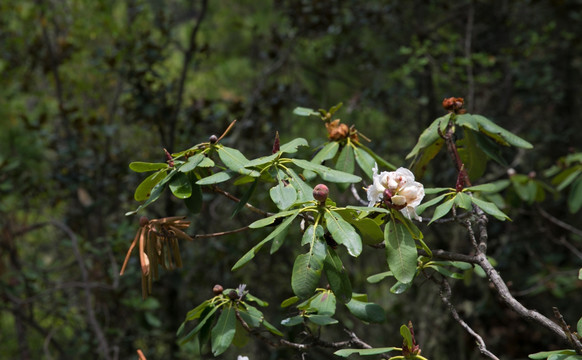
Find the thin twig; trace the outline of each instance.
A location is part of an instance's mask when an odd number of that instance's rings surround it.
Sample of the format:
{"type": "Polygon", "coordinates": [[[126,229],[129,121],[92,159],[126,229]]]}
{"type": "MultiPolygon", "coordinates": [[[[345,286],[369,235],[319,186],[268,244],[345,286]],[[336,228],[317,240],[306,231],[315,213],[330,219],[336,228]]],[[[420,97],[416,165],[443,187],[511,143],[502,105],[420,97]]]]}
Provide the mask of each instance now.
{"type": "MultiPolygon", "coordinates": [[[[241,200],[237,198],[237,197],[222,189],[215,185],[211,187],[211,190],[224,196],[231,200],[236,202],[240,202],[241,200]]],[[[256,207],[246,202],[245,207],[246,207],[250,210],[261,215],[266,216],[268,216],[273,215],[256,207]]]]}
{"type": "Polygon", "coordinates": [[[234,230],[219,232],[207,234],[203,234],[191,235],[192,239],[203,238],[209,238],[223,236],[241,232],[249,229],[249,225],[244,227],[240,228],[234,230]]]}
{"type": "Polygon", "coordinates": [[[450,286],[444,278],[441,283],[440,297],[445,304],[447,306],[453,317],[469,334],[475,338],[478,347],[481,353],[491,359],[496,360],[500,359],[497,357],[487,349],[484,341],[480,335],[476,332],[461,318],[453,304],[450,302],[451,296],[451,290],[450,286]]]}
{"type": "Polygon", "coordinates": [[[575,234],[579,236],[582,236],[582,230],[579,229],[560,220],[548,213],[540,207],[538,206],[537,208],[541,215],[548,220],[558,226],[575,234]]]}
{"type": "Polygon", "coordinates": [[[577,354],[582,355],[582,346],[581,342],[577,339],[576,335],[572,334],[570,327],[566,322],[557,307],[553,307],[553,311],[555,316],[559,322],[560,325],[562,329],[566,334],[568,337],[568,339],[573,347],[574,347],[577,354]]]}

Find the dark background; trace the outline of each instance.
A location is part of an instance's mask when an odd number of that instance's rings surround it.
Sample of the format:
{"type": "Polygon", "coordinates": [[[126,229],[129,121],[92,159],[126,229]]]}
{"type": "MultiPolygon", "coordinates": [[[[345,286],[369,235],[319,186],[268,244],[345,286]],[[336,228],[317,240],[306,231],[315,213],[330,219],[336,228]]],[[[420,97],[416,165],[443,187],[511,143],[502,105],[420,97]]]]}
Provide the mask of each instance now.
{"type": "MultiPolygon", "coordinates": [[[[99,358],[98,344],[105,342],[114,358],[135,358],[135,349],[142,348],[149,359],[211,358],[197,355],[193,345],[177,346],[175,334],[187,311],[211,296],[214,283],[230,288],[246,282],[252,293],[272,304],[265,313],[275,326],[291,312],[279,308],[280,301],[292,295],[289,279],[296,247],[291,246],[292,231],[285,246],[272,257],[265,250],[246,268],[233,274],[230,266],[266,233],[260,231],[182,244],[183,269],[163,273],[149,299],[142,301],[137,256],[130,263],[125,276],[118,277],[120,265],[138,226],[138,219],[123,214],[138,207],[132,193],[143,177],[128,170],[129,161],[165,162],[163,148],[176,152],[220,134],[234,118],[239,122],[223,143],[237,148],[251,158],[269,154],[276,130],[284,142],[301,135],[314,147],[324,142],[327,134],[319,119],[293,116],[294,107],[328,108],[343,101],[338,117],[371,138],[370,148],[397,166],[411,165],[404,158],[428,123],[445,113],[440,104],[445,97],[463,96],[468,111],[484,115],[535,145],[531,151],[506,151],[507,166],[491,164],[484,182],[505,178],[509,167],[549,183],[542,173],[561,157],[581,149],[582,7],[579,1],[394,1],[218,0],[214,1],[104,0],[9,0],[0,2],[0,342],[2,359],[99,358]]],[[[551,306],[558,306],[571,325],[579,318],[580,282],[575,280],[582,261],[582,240],[542,217],[539,209],[577,227],[581,217],[567,212],[564,197],[548,195],[542,203],[526,204],[508,194],[506,209],[513,222],[490,221],[490,254],[516,297],[526,305],[551,317],[551,306]]],[[[356,292],[365,292],[388,312],[385,324],[362,326],[341,310],[339,316],[373,346],[400,346],[399,326],[412,320],[424,355],[432,359],[479,359],[475,343],[450,317],[433,283],[419,279],[411,290],[401,295],[390,294],[390,280],[370,286],[364,278],[387,269],[382,251],[367,249],[357,262],[344,258],[356,292]]],[[[483,336],[490,350],[506,359],[526,358],[529,353],[563,347],[552,335],[500,306],[485,280],[478,277],[453,284],[453,301],[465,319],[483,336]]],[[[239,228],[258,218],[248,211],[230,219],[234,203],[209,193],[201,214],[192,217],[191,235],[239,228]]],[[[429,247],[470,251],[464,233],[444,226],[422,227],[429,247]]],[[[447,156],[438,156],[422,181],[427,186],[454,186],[455,173],[447,156]]],[[[252,359],[300,358],[291,350],[272,350],[252,340],[245,348],[228,350],[223,359],[246,353],[252,359]]],[[[145,211],[152,218],[187,214],[184,205],[167,197],[145,211]]],[[[264,191],[258,191],[250,202],[274,210],[264,191]]],[[[332,327],[322,332],[325,339],[339,339],[345,334],[332,327]]],[[[329,350],[312,350],[307,358],[330,359],[329,350]]],[[[239,197],[247,188],[228,184],[224,187],[239,197]]],[[[354,202],[334,187],[332,197],[354,202]]],[[[302,340],[296,329],[284,329],[296,341],[302,340]]]]}

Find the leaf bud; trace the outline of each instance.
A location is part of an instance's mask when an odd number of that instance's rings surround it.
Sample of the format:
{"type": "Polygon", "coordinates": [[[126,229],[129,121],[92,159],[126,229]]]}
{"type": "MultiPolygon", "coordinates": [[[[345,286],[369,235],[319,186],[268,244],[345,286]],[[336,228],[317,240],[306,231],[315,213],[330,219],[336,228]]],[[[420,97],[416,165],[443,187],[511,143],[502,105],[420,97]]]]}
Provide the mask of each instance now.
{"type": "Polygon", "coordinates": [[[236,291],[235,290],[231,290],[228,294],[228,296],[231,300],[235,300],[239,298],[239,297],[236,291]]]}
{"type": "Polygon", "coordinates": [[[209,138],[210,145],[211,144],[215,144],[218,140],[217,136],[215,135],[211,135],[209,138]]]}
{"type": "Polygon", "coordinates": [[[316,185],[313,191],[313,195],[314,199],[318,200],[321,204],[324,204],[329,194],[329,190],[327,186],[323,184],[320,184],[316,185]]]}
{"type": "Polygon", "coordinates": [[[213,289],[213,293],[216,295],[220,295],[223,291],[224,290],[222,286],[218,284],[214,285],[213,289]]]}
{"type": "Polygon", "coordinates": [[[148,225],[149,221],[149,219],[145,216],[141,216],[139,220],[140,227],[144,227],[144,226],[148,225]]]}

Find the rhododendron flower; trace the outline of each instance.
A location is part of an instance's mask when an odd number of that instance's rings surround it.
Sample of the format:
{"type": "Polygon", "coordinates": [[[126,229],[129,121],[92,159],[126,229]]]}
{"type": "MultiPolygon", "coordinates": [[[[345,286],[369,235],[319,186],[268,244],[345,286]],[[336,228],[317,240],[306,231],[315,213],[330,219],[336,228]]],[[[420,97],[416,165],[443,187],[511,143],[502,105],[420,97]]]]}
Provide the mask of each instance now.
{"type": "Polygon", "coordinates": [[[413,173],[409,170],[405,168],[399,168],[395,171],[378,173],[378,167],[375,163],[373,178],[373,184],[368,187],[367,194],[369,206],[374,206],[376,203],[384,201],[388,206],[399,209],[409,220],[413,216],[420,221],[422,220],[416,213],[415,209],[421,202],[425,194],[423,185],[415,180],[413,173]]]}

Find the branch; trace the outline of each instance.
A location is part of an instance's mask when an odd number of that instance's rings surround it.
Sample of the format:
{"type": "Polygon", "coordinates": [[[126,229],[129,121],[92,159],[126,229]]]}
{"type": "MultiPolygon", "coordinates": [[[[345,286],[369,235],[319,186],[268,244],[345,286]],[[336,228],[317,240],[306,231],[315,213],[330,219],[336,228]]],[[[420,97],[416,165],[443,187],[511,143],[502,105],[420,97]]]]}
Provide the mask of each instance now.
{"type": "Polygon", "coordinates": [[[451,290],[450,286],[444,278],[441,283],[441,287],[440,294],[442,300],[447,306],[453,317],[470,335],[474,337],[477,342],[477,346],[482,354],[494,360],[498,360],[500,359],[488,350],[487,351],[486,345],[481,336],[474,331],[459,315],[456,309],[453,305],[450,300],[451,296],[451,290]]]}
{"type": "Polygon", "coordinates": [[[582,230],[579,229],[560,220],[548,213],[539,206],[538,205],[537,209],[543,217],[558,226],[579,236],[582,236],[582,230]]]}
{"type": "Polygon", "coordinates": [[[557,307],[553,307],[553,311],[555,316],[558,320],[562,329],[567,336],[571,344],[575,349],[577,354],[582,355],[582,346],[576,335],[572,334],[570,328],[559,311],[557,307]]]}
{"type": "Polygon", "coordinates": [[[360,197],[354,184],[352,183],[350,187],[351,192],[354,197],[360,204],[364,205],[368,206],[368,202],[367,202],[360,197]]]}
{"type": "MultiPolygon", "coordinates": [[[[231,200],[236,202],[240,202],[241,200],[236,197],[228,192],[222,189],[215,185],[211,187],[211,190],[224,196],[231,200]]],[[[252,211],[261,215],[266,216],[268,216],[273,215],[256,207],[246,202],[245,207],[246,207],[252,211]]]]}
{"type": "Polygon", "coordinates": [[[249,225],[241,228],[233,230],[206,234],[199,234],[190,236],[194,239],[199,238],[209,238],[223,236],[241,232],[249,229],[249,225]]]}

